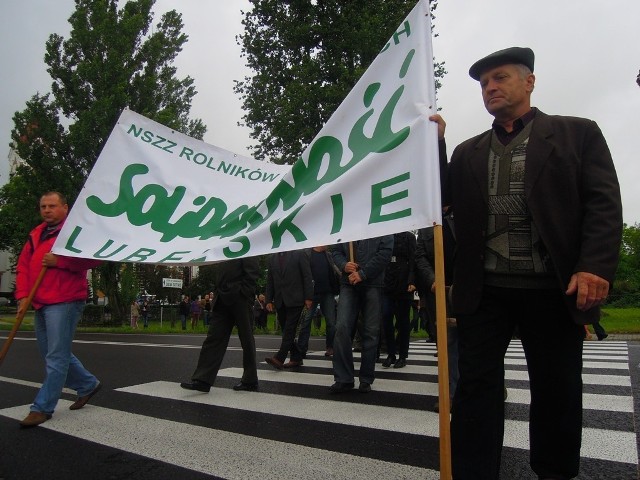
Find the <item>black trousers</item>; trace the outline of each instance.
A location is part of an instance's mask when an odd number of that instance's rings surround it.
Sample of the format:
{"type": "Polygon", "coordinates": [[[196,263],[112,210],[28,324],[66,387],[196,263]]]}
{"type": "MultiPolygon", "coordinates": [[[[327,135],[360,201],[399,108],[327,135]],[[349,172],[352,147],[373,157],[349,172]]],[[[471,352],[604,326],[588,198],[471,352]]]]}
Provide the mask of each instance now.
{"type": "Polygon", "coordinates": [[[396,356],[397,353],[400,358],[407,359],[408,355],[410,339],[410,331],[411,327],[409,318],[412,300],[410,299],[399,299],[385,295],[383,298],[383,325],[388,355],[396,356]],[[395,334],[396,328],[398,332],[397,339],[395,334]]]}
{"type": "Polygon", "coordinates": [[[256,360],[256,350],[251,321],[252,317],[251,302],[238,302],[231,305],[226,305],[219,301],[213,307],[210,316],[210,322],[206,338],[203,343],[196,369],[192,376],[192,380],[199,380],[213,385],[224,357],[234,325],[238,327],[238,334],[243,351],[243,370],[242,383],[258,383],[256,360]]]}
{"type": "Polygon", "coordinates": [[[280,348],[275,357],[283,363],[289,355],[290,361],[301,361],[303,357],[302,353],[298,348],[295,339],[298,326],[304,306],[288,307],[284,305],[277,309],[277,316],[282,328],[282,340],[280,348]]]}
{"type": "Polygon", "coordinates": [[[485,287],[481,303],[474,315],[457,315],[459,342],[459,381],[453,401],[451,429],[452,443],[453,478],[457,480],[482,479],[498,480],[504,433],[504,357],[515,327],[517,326],[525,354],[530,381],[531,397],[529,430],[531,467],[539,477],[563,479],[578,476],[582,426],[582,367],[583,327],[573,323],[560,290],[533,290],[485,287]]]}

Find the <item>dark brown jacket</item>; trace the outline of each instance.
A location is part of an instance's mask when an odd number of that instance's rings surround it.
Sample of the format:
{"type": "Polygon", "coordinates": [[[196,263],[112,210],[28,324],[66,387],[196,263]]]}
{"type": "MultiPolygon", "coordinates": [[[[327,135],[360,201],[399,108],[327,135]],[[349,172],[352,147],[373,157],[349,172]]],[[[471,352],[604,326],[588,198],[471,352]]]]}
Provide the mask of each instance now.
{"type": "MultiPolygon", "coordinates": [[[[622,231],[622,208],[618,181],[609,149],[597,124],[591,120],[562,116],[550,116],[538,111],[535,117],[527,148],[525,179],[525,192],[527,204],[534,222],[555,266],[559,287],[564,292],[573,273],[581,271],[593,273],[607,280],[612,284],[617,265],[622,231]]],[[[456,234],[457,246],[454,270],[453,307],[456,313],[466,314],[473,313],[479,304],[483,285],[486,222],[488,217],[488,162],[491,134],[490,130],[461,143],[453,153],[444,188],[445,204],[452,206],[456,219],[456,234]]],[[[593,308],[586,312],[579,312],[575,306],[576,296],[567,297],[567,304],[576,323],[587,324],[599,320],[599,308],[593,308]]]]}

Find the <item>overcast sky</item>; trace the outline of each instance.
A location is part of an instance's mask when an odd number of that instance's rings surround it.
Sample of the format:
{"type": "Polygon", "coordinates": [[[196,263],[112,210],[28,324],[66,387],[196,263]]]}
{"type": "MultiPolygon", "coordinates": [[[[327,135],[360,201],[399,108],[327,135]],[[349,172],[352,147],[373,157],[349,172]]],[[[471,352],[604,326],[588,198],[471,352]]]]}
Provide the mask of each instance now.
{"type": "MultiPolygon", "coordinates": [[[[640,66],[640,0],[617,0],[608,4],[595,0],[538,0],[534,2],[494,0],[440,0],[435,21],[438,37],[434,41],[434,53],[438,61],[445,61],[447,72],[437,99],[447,123],[447,141],[450,153],[458,143],[488,128],[492,119],[484,109],[478,84],[468,76],[468,68],[473,62],[491,52],[510,46],[529,46],[536,54],[535,72],[537,79],[532,103],[546,113],[588,117],[598,122],[609,144],[621,183],[625,222],[632,224],[640,221],[640,168],[633,145],[640,133],[640,88],[635,82],[640,66]]],[[[189,75],[195,79],[198,94],[194,100],[191,116],[201,118],[209,128],[204,141],[239,154],[251,154],[247,148],[252,142],[246,129],[236,126],[242,115],[240,102],[233,91],[233,80],[240,80],[247,72],[234,37],[241,32],[241,11],[249,8],[248,0],[157,0],[155,10],[158,14],[173,8],[182,13],[189,40],[177,61],[180,77],[189,75]]],[[[68,39],[69,27],[67,20],[75,6],[74,0],[1,0],[0,5],[0,86],[0,183],[5,183],[8,175],[7,155],[13,113],[22,109],[33,94],[50,92],[51,80],[46,71],[43,59],[46,40],[51,33],[58,33],[68,39]]]]}

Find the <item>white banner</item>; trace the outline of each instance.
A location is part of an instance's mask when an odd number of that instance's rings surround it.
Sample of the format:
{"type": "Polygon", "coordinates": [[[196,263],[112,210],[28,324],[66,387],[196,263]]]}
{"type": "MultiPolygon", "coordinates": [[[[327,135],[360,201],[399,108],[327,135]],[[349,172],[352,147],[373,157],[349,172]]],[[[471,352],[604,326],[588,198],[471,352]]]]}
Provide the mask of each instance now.
{"type": "Polygon", "coordinates": [[[124,111],[103,149],[54,246],[55,254],[116,261],[179,264],[196,264],[350,241],[420,228],[441,222],[437,137],[437,126],[427,118],[436,111],[429,8],[427,0],[420,1],[294,166],[282,166],[243,157],[180,134],[131,111],[124,111]]]}

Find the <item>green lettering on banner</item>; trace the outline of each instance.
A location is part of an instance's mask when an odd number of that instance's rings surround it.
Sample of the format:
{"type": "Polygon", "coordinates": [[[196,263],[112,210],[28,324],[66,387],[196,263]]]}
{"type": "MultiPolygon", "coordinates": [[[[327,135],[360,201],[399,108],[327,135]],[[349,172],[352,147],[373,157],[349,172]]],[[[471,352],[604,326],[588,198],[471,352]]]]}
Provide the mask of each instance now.
{"type": "Polygon", "coordinates": [[[77,253],[82,253],[82,250],[76,249],[78,248],[73,247],[73,244],[81,232],[83,228],[79,226],[75,226],[73,231],[69,237],[65,246],[65,249],[72,252],[77,253]]]}
{"type": "Polygon", "coordinates": [[[136,251],[130,255],[122,259],[123,262],[132,261],[136,261],[143,262],[147,260],[152,255],[156,254],[157,250],[152,249],[141,248],[136,251]]]}
{"type": "Polygon", "coordinates": [[[191,251],[176,251],[178,252],[173,252],[159,261],[158,263],[165,263],[171,261],[175,261],[177,262],[183,260],[184,256],[185,255],[191,253],[191,251]],[[177,255],[183,255],[181,256],[175,256],[177,255]]]}
{"type": "Polygon", "coordinates": [[[229,247],[223,247],[223,253],[225,257],[231,259],[240,257],[244,255],[249,252],[250,248],[250,242],[247,236],[240,236],[232,240],[232,241],[240,244],[240,250],[234,251],[229,247]]]}
{"type": "Polygon", "coordinates": [[[343,221],[344,213],[344,206],[342,194],[331,195],[331,199],[333,214],[333,223],[332,225],[331,234],[337,233],[341,230],[343,221]]]}
{"type": "Polygon", "coordinates": [[[385,214],[382,213],[382,207],[408,197],[408,190],[403,190],[387,196],[383,196],[383,190],[394,185],[407,181],[410,177],[410,173],[408,172],[400,175],[380,183],[372,185],[371,198],[372,202],[371,213],[369,220],[369,224],[375,223],[379,223],[406,217],[411,216],[411,207],[400,211],[385,214]]]}
{"type": "Polygon", "coordinates": [[[293,224],[293,219],[298,212],[302,209],[304,205],[302,205],[296,209],[284,218],[281,222],[275,221],[270,225],[270,231],[273,241],[272,248],[280,247],[283,234],[288,231],[294,238],[297,242],[301,242],[307,240],[307,238],[299,227],[293,224]]]}
{"type": "MultiPolygon", "coordinates": [[[[405,33],[407,38],[411,35],[411,30],[410,23],[405,19],[403,26],[404,28],[395,32],[392,36],[392,38],[394,45],[398,45],[400,42],[400,36],[405,33]]],[[[382,53],[389,49],[391,45],[391,41],[388,41],[380,52],[382,53]]]]}
{"type": "Polygon", "coordinates": [[[124,244],[119,247],[111,253],[105,255],[101,255],[115,242],[111,239],[110,239],[94,254],[94,258],[106,259],[115,255],[126,248],[127,248],[128,244],[124,244]]]}

